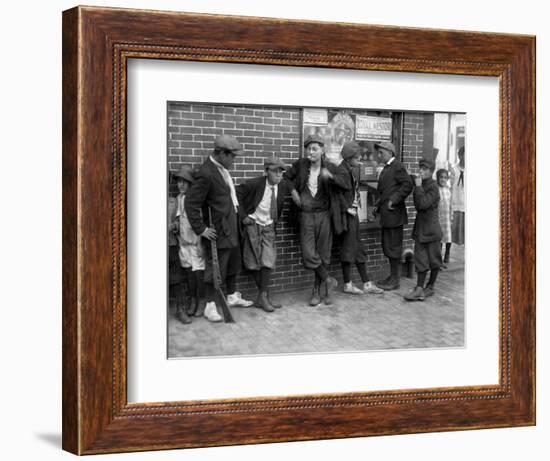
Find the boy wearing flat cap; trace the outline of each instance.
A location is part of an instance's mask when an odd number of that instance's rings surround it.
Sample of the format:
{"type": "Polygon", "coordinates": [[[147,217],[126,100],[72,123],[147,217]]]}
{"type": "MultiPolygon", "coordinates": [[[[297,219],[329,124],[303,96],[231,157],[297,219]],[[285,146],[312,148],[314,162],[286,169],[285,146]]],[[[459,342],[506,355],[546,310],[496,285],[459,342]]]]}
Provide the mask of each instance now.
{"type": "Polygon", "coordinates": [[[283,173],[286,167],[283,161],[275,157],[266,158],[264,163],[265,175],[250,179],[240,185],[236,189],[239,205],[239,215],[243,228],[243,261],[245,268],[251,271],[258,289],[258,295],[254,305],[269,313],[282,306],[273,302],[269,295],[269,288],[270,278],[276,262],[276,224],[281,214],[285,197],[290,192],[287,181],[283,181],[283,173]]]}
{"type": "Polygon", "coordinates": [[[340,188],[340,194],[345,225],[342,234],[342,243],[340,255],[344,285],[343,292],[351,294],[382,294],[383,290],[370,281],[366,269],[367,254],[360,236],[358,210],[360,203],[359,182],[354,173],[359,165],[362,151],[361,146],[357,143],[352,141],[345,144],[341,151],[342,161],[338,167],[349,186],[348,188],[340,188]],[[351,280],[351,263],[356,265],[362,281],[361,288],[356,287],[351,280]]]}
{"type": "Polygon", "coordinates": [[[378,151],[378,155],[385,165],[379,176],[377,189],[380,195],[375,212],[380,214],[381,235],[383,254],[389,259],[390,267],[390,275],[385,279],[380,281],[376,284],[384,290],[395,290],[400,286],[399,266],[402,253],[404,224],[407,224],[407,213],[405,203],[406,197],[411,193],[413,186],[411,179],[404,165],[395,158],[395,146],[390,142],[385,141],[374,144],[378,151]]]}
{"type": "MultiPolygon", "coordinates": [[[[168,199],[168,241],[169,247],[168,256],[169,296],[175,298],[176,312],[176,316],[182,323],[187,324],[192,323],[187,312],[187,304],[185,294],[185,273],[184,269],[181,265],[179,255],[179,218],[177,217],[178,205],[178,196],[171,193],[168,199]]],[[[171,190],[174,190],[174,186],[177,180],[176,175],[170,173],[171,190]]]]}
{"type": "MultiPolygon", "coordinates": [[[[249,307],[253,302],[244,300],[236,289],[236,278],[241,266],[241,254],[237,212],[238,208],[238,201],[234,183],[229,171],[233,166],[234,158],[244,149],[234,136],[222,135],[215,139],[213,152],[204,162],[196,174],[194,182],[185,201],[185,208],[191,227],[196,234],[208,240],[216,240],[221,277],[226,286],[228,295],[227,299],[229,306],[249,307]],[[209,210],[211,210],[212,223],[209,222],[209,210]]],[[[205,317],[212,322],[218,322],[222,320],[214,301],[215,295],[213,284],[212,257],[210,245],[205,245],[206,254],[205,277],[206,297],[208,302],[205,309],[205,317]]]]}
{"type": "Polygon", "coordinates": [[[319,135],[310,135],[304,140],[305,157],[296,161],[285,172],[285,177],[291,184],[291,196],[294,203],[299,208],[299,229],[303,263],[306,269],[314,270],[315,276],[314,284],[310,301],[310,305],[315,306],[323,302],[327,305],[331,304],[330,291],[337,286],[337,281],[328,275],[327,268],[329,264],[332,246],[331,207],[331,196],[334,201],[333,184],[344,188],[349,187],[341,172],[334,168],[330,172],[328,165],[324,159],[324,141],[319,135]]]}
{"type": "Polygon", "coordinates": [[[440,198],[438,185],[432,178],[435,166],[433,161],[429,159],[423,159],[419,161],[420,173],[415,178],[415,186],[413,194],[415,207],[417,212],[412,235],[415,242],[414,253],[414,259],[417,272],[417,286],[403,297],[408,301],[421,301],[434,294],[434,286],[439,270],[442,265],[441,252],[441,240],[442,234],[439,219],[438,206],[440,198]],[[428,285],[424,289],[424,284],[428,270],[431,270],[428,285]]]}
{"type": "MultiPolygon", "coordinates": [[[[186,300],[186,313],[191,316],[195,315],[199,316],[203,315],[205,306],[204,277],[205,261],[203,248],[201,244],[200,238],[193,230],[190,225],[184,206],[186,196],[191,186],[194,182],[193,170],[190,165],[182,165],[179,171],[173,174],[177,182],[178,189],[176,217],[178,221],[178,230],[179,254],[180,264],[186,275],[189,299],[186,300]]],[[[183,312],[179,311],[177,315],[182,322],[186,323],[183,312]]]]}

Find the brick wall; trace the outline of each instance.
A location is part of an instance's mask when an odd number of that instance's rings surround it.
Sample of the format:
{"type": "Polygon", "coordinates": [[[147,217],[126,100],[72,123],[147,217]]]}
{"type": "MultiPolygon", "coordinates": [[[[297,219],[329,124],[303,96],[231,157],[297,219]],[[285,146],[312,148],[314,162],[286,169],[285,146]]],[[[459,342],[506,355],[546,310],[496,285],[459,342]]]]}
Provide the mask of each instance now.
{"type": "MultiPolygon", "coordinates": [[[[267,106],[213,105],[172,102],[168,104],[168,165],[171,172],[186,164],[198,167],[211,152],[215,137],[221,134],[235,135],[244,147],[244,154],[236,158],[232,175],[237,185],[249,178],[264,174],[264,159],[273,155],[280,157],[287,163],[291,163],[301,157],[301,133],[300,110],[296,108],[267,106]]],[[[290,198],[287,198],[277,230],[277,266],[272,279],[272,292],[287,291],[311,286],[313,279],[312,272],[303,268],[296,227],[288,221],[290,198]]],[[[409,171],[417,171],[417,164],[422,148],[423,119],[421,114],[405,114],[403,159],[409,171]]],[[[387,262],[381,250],[379,229],[363,229],[361,234],[369,256],[368,269],[371,278],[376,279],[387,271],[387,262]]],[[[339,261],[340,243],[339,238],[335,236],[333,248],[333,262],[328,271],[341,281],[341,274],[339,261]]],[[[249,297],[255,294],[255,284],[246,272],[238,279],[238,289],[249,297]]],[[[406,228],[406,245],[412,246],[410,239],[411,225],[406,228]]],[[[358,281],[358,276],[354,269],[354,280],[358,281]]],[[[411,215],[411,224],[414,217],[414,206],[411,215]]]]}

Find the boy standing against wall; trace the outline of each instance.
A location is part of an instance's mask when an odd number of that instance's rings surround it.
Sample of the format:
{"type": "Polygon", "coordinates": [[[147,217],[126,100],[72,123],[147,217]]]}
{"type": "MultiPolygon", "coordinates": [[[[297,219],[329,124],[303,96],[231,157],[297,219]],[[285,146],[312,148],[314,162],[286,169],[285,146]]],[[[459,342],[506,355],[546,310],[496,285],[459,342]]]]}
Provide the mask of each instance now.
{"type": "Polygon", "coordinates": [[[286,181],[282,181],[286,166],[282,160],[276,157],[270,157],[264,161],[265,175],[253,178],[236,187],[237,196],[239,201],[239,215],[243,228],[243,261],[245,268],[251,271],[258,288],[258,296],[254,304],[257,307],[271,313],[282,305],[273,303],[269,295],[270,278],[276,263],[276,225],[282,211],[285,197],[289,191],[286,181]]]}
{"type": "Polygon", "coordinates": [[[414,259],[417,272],[417,286],[403,297],[408,301],[421,301],[434,294],[434,286],[442,263],[441,254],[441,238],[442,234],[439,219],[438,206],[440,198],[438,185],[432,178],[435,166],[433,161],[429,159],[423,159],[419,161],[420,173],[415,178],[415,186],[413,194],[415,207],[417,212],[412,235],[415,242],[414,253],[414,259]],[[428,283],[424,289],[425,280],[429,270],[431,270],[428,283]]]}

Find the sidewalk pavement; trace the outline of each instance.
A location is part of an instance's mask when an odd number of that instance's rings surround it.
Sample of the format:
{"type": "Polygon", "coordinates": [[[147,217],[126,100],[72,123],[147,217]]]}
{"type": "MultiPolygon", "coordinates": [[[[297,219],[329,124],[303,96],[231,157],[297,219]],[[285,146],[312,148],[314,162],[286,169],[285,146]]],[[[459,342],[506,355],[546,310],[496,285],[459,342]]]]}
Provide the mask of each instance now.
{"type": "Polygon", "coordinates": [[[187,357],[313,353],[398,349],[441,348],[463,347],[465,310],[464,301],[464,267],[459,253],[458,259],[452,258],[448,269],[440,272],[434,295],[422,302],[406,302],[402,296],[414,287],[416,279],[402,278],[400,289],[379,295],[350,295],[343,293],[341,285],[334,291],[332,305],[308,306],[310,290],[274,294],[273,299],[285,306],[272,313],[267,313],[257,308],[231,308],[236,323],[230,324],[209,322],[204,318],[194,318],[191,324],[185,326],[174,317],[174,311],[170,309],[168,323],[168,358],[187,357]]]}

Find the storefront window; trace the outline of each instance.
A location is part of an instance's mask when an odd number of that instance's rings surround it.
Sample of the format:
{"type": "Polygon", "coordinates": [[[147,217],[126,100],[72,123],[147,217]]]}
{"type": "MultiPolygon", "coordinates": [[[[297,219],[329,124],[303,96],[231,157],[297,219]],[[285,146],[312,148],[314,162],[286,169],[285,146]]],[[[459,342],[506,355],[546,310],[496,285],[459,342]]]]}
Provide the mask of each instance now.
{"type": "Polygon", "coordinates": [[[435,161],[436,165],[436,171],[441,168],[448,170],[458,162],[457,152],[465,145],[465,136],[466,114],[434,113],[434,120],[433,140],[435,161]]]}
{"type": "MultiPolygon", "coordinates": [[[[378,197],[377,188],[378,176],[384,165],[379,161],[374,144],[380,141],[392,141],[399,150],[401,144],[395,141],[401,137],[401,130],[400,121],[403,114],[386,111],[378,111],[359,109],[329,108],[303,108],[302,113],[302,131],[303,139],[312,134],[317,134],[325,140],[326,159],[338,165],[342,160],[341,151],[345,143],[352,141],[357,142],[362,148],[361,166],[355,173],[360,182],[361,207],[359,211],[360,223],[378,225],[378,218],[374,213],[374,208],[378,197]]],[[[400,150],[396,153],[400,159],[400,150]]]]}

